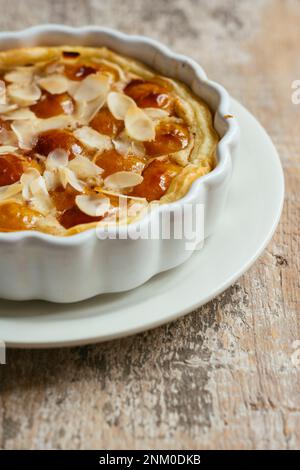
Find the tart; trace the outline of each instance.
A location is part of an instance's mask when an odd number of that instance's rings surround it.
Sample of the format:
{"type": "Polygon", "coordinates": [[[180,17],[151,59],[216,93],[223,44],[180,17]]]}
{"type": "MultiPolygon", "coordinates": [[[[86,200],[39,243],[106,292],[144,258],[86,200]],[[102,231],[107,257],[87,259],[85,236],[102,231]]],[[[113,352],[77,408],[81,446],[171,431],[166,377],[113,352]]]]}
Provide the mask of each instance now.
{"type": "Polygon", "coordinates": [[[142,64],[104,48],[76,47],[36,47],[0,52],[0,232],[36,230],[55,235],[68,236],[98,226],[132,223],[145,215],[154,204],[167,204],[183,197],[195,180],[211,171],[216,164],[215,151],[219,139],[212,123],[212,114],[207,104],[194,95],[183,83],[157,74],[142,64]]]}

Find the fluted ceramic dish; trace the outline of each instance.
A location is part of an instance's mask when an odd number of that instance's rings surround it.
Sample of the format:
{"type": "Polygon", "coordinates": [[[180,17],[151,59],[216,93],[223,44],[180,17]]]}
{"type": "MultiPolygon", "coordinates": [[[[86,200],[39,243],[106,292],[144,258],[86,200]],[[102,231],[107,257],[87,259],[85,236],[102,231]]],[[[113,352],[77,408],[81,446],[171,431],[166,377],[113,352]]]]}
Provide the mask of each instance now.
{"type": "MultiPolygon", "coordinates": [[[[90,298],[98,294],[125,291],[141,285],[156,274],[179,265],[187,260],[192,254],[192,250],[186,248],[187,238],[177,239],[175,237],[168,239],[145,238],[133,239],[127,236],[128,226],[119,226],[117,230],[118,237],[101,236],[98,230],[93,229],[68,237],[54,236],[35,231],[21,231],[13,233],[0,233],[0,297],[13,300],[41,299],[56,302],[74,302],[90,298]]],[[[185,197],[173,203],[161,205],[138,222],[140,231],[144,231],[148,225],[154,226],[158,225],[162,215],[168,215],[171,221],[178,219],[178,214],[182,214],[182,207],[186,204],[203,204],[205,213],[204,220],[204,237],[218,230],[217,223],[224,206],[229,188],[232,169],[232,157],[238,138],[238,127],[235,117],[227,118],[230,113],[230,97],[223,87],[208,79],[204,71],[197,63],[185,56],[174,53],[158,42],[142,36],[131,36],[102,27],[90,27],[74,28],[58,25],[44,25],[17,32],[0,32],[0,50],[12,49],[21,47],[69,45],[96,46],[105,46],[127,56],[141,61],[163,75],[180,80],[190,87],[192,91],[209,105],[214,115],[214,126],[220,138],[217,148],[217,164],[214,170],[194,182],[185,197]]]]}

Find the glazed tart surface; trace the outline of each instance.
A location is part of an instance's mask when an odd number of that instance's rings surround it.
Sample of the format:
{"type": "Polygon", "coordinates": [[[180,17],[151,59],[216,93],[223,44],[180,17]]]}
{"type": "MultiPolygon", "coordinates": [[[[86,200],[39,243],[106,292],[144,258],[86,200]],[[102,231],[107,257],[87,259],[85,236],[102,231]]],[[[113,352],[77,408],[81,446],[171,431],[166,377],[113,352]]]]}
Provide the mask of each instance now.
{"type": "Polygon", "coordinates": [[[212,115],[207,105],[193,94],[184,84],[157,74],[140,63],[104,48],[67,47],[37,47],[0,52],[0,232],[36,230],[56,235],[71,235],[99,225],[128,224],[144,216],[154,203],[164,204],[179,199],[186,194],[194,180],[211,171],[215,165],[215,153],[218,137],[212,125],[212,115]]]}

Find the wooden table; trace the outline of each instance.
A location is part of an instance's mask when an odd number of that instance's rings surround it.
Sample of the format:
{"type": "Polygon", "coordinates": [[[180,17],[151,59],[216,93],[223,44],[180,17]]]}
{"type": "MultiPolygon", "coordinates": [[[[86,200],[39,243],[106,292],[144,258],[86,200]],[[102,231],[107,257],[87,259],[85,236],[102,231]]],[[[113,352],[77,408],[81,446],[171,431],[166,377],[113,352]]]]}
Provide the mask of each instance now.
{"type": "Polygon", "coordinates": [[[297,353],[292,342],[300,340],[299,321],[300,302],[299,283],[299,268],[300,105],[291,104],[291,82],[300,78],[300,4],[298,0],[235,0],[228,2],[217,0],[155,0],[147,1],[133,0],[111,1],[83,0],[0,0],[0,29],[15,29],[38,23],[59,22],[72,25],[97,24],[152,36],[201,62],[210,76],[221,83],[256,115],[271,135],[281,156],[286,178],[286,200],[283,215],[275,237],[259,260],[236,284],[205,306],[176,322],[136,336],[95,346],[45,351],[8,351],[7,366],[1,366],[0,433],[1,447],[6,449],[45,448],[79,449],[84,448],[222,448],[263,449],[276,448],[300,448],[300,369],[293,362],[297,353]]]}

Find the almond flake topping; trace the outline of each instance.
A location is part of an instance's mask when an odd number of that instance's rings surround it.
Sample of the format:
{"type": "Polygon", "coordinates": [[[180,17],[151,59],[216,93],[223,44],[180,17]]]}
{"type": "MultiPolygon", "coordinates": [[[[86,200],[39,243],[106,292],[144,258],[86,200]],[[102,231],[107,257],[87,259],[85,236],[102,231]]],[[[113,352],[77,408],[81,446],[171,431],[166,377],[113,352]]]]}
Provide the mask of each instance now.
{"type": "Polygon", "coordinates": [[[110,207],[110,202],[109,198],[90,195],[80,195],[75,197],[75,201],[78,208],[84,213],[90,216],[94,217],[98,217],[102,216],[108,212],[110,207]]]}
{"type": "Polygon", "coordinates": [[[84,190],[84,184],[78,180],[78,179],[74,172],[72,171],[67,167],[63,168],[58,168],[61,183],[64,188],[66,188],[68,184],[76,190],[76,191],[81,192],[84,190]]]}
{"type": "Polygon", "coordinates": [[[9,96],[13,101],[22,106],[25,106],[33,104],[40,99],[41,95],[41,90],[36,84],[32,83],[17,83],[13,83],[7,86],[7,92],[9,96]]]}
{"type": "Polygon", "coordinates": [[[55,60],[51,62],[46,66],[45,71],[48,74],[59,73],[63,73],[64,71],[64,64],[60,63],[59,60],[55,60]]]}
{"type": "Polygon", "coordinates": [[[118,153],[125,156],[132,155],[142,158],[145,156],[146,152],[145,153],[145,148],[142,142],[140,142],[133,140],[127,135],[126,131],[123,131],[123,132],[119,134],[117,138],[113,139],[113,142],[114,146],[118,153]]]}
{"type": "Polygon", "coordinates": [[[18,144],[20,148],[26,150],[30,150],[34,144],[35,140],[35,137],[37,133],[36,125],[34,120],[15,120],[11,125],[11,127],[16,136],[18,140],[18,144]]]}
{"type": "Polygon", "coordinates": [[[49,170],[45,170],[43,174],[43,177],[45,181],[46,186],[48,191],[53,191],[61,184],[60,179],[58,172],[51,171],[49,170]]]}
{"type": "Polygon", "coordinates": [[[76,109],[76,119],[81,123],[85,125],[88,125],[89,123],[97,113],[103,106],[105,104],[106,98],[101,96],[89,102],[84,101],[80,102],[77,102],[76,109]]]}
{"type": "Polygon", "coordinates": [[[102,169],[92,162],[86,157],[78,155],[72,160],[68,162],[68,155],[66,151],[58,148],[49,153],[45,163],[46,169],[44,176],[48,190],[53,190],[61,184],[65,188],[69,184],[76,190],[81,192],[85,189],[86,183],[101,184],[101,179],[100,175],[103,171],[102,169]]]}
{"type": "Polygon", "coordinates": [[[52,94],[60,94],[65,92],[68,91],[69,87],[69,81],[64,75],[56,74],[52,74],[47,77],[39,79],[38,82],[39,86],[48,92],[52,94]]]}
{"type": "Polygon", "coordinates": [[[84,144],[91,148],[95,148],[100,151],[109,150],[112,146],[111,140],[108,136],[101,134],[90,127],[84,126],[74,131],[74,136],[84,144]]]}
{"type": "Polygon", "coordinates": [[[79,180],[76,175],[68,166],[68,153],[64,150],[59,148],[49,153],[49,154],[46,160],[46,169],[45,176],[46,184],[48,188],[54,189],[61,184],[65,189],[68,184],[81,193],[84,189],[84,183],[79,180]],[[52,177],[50,174],[52,171],[52,177]]]}
{"type": "Polygon", "coordinates": [[[80,83],[74,90],[70,88],[69,92],[74,99],[79,102],[84,101],[88,102],[100,97],[105,99],[107,95],[109,90],[110,78],[106,75],[99,73],[89,75],[83,80],[80,83]]]}
{"type": "Polygon", "coordinates": [[[2,80],[0,80],[0,103],[1,105],[5,105],[6,103],[6,86],[4,81],[2,80]]]}
{"type": "Polygon", "coordinates": [[[15,104],[1,104],[0,102],[0,114],[4,114],[12,111],[13,110],[17,109],[17,105],[15,104]]]}
{"type": "Polygon", "coordinates": [[[68,167],[76,174],[78,178],[85,180],[100,175],[103,171],[100,167],[91,161],[86,157],[79,155],[74,158],[74,159],[70,161],[68,167]]]}
{"type": "Polygon", "coordinates": [[[133,99],[121,93],[117,92],[112,92],[108,94],[107,101],[108,108],[115,118],[120,120],[124,120],[127,133],[130,137],[138,141],[147,141],[155,139],[155,126],[152,120],[142,109],[138,108],[133,99]]]}
{"type": "Polygon", "coordinates": [[[128,194],[123,194],[109,190],[108,190],[101,188],[94,188],[97,190],[106,195],[118,197],[124,199],[131,200],[143,203],[147,203],[147,202],[146,198],[135,196],[128,194]]]}
{"type": "Polygon", "coordinates": [[[153,108],[149,107],[151,108],[144,108],[143,111],[153,120],[159,120],[167,118],[169,115],[169,113],[165,110],[158,108],[153,108]]]}
{"type": "Polygon", "coordinates": [[[0,187],[0,201],[3,201],[9,199],[14,196],[15,196],[20,193],[21,193],[22,189],[22,184],[19,182],[15,183],[13,183],[13,184],[0,187]]]}
{"type": "Polygon", "coordinates": [[[20,181],[22,185],[22,195],[24,200],[29,200],[32,195],[31,193],[30,186],[33,180],[37,179],[41,176],[37,169],[33,168],[29,168],[25,170],[20,179],[20,181]]]}
{"type": "Polygon", "coordinates": [[[127,113],[130,108],[136,108],[136,104],[133,99],[128,96],[124,95],[123,93],[115,92],[110,92],[107,97],[107,104],[110,111],[116,119],[120,120],[124,120],[127,113]]]}
{"type": "Polygon", "coordinates": [[[68,154],[65,150],[58,148],[49,153],[49,154],[46,160],[46,169],[48,170],[52,170],[60,168],[65,167],[68,165],[68,154]]]}
{"type": "Polygon", "coordinates": [[[74,120],[72,116],[62,115],[59,115],[45,119],[36,119],[37,126],[37,131],[38,133],[50,130],[68,128],[66,127],[74,126],[74,120]]]}
{"type": "Polygon", "coordinates": [[[33,179],[30,184],[30,189],[32,193],[33,196],[37,196],[41,195],[46,197],[49,196],[44,179],[43,178],[40,174],[39,177],[33,179]]]}
{"type": "Polygon", "coordinates": [[[46,184],[44,179],[36,169],[32,168],[28,168],[22,175],[20,179],[22,186],[22,193],[23,199],[29,202],[31,206],[39,212],[43,214],[48,214],[53,208],[53,204],[47,189],[46,184]]]}
{"type": "Polygon", "coordinates": [[[146,113],[137,107],[132,107],[128,109],[125,118],[125,127],[127,132],[129,136],[136,140],[141,141],[149,141],[154,140],[155,136],[155,126],[153,122],[146,113]]]}
{"type": "MultiPolygon", "coordinates": [[[[18,182],[0,188],[0,202],[12,198],[33,208],[44,216],[39,219],[46,224],[56,223],[55,230],[67,231],[60,226],[51,194],[57,188],[66,188],[70,185],[77,193],[75,203],[79,210],[92,217],[104,217],[105,222],[127,221],[147,210],[150,206],[145,198],[130,195],[131,189],[143,182],[142,172],[145,166],[146,143],[155,139],[155,128],[159,121],[165,119],[173,119],[166,110],[155,108],[140,108],[133,99],[125,94],[123,90],[132,74],[127,68],[101,58],[94,61],[101,64],[103,70],[87,75],[82,81],[71,80],[64,74],[65,68],[64,59],[46,61],[28,66],[18,66],[6,71],[0,83],[0,118],[3,124],[0,130],[0,155],[12,154],[23,159],[23,151],[33,150],[30,154],[41,166],[27,166],[18,182]],[[132,171],[118,171],[102,179],[104,170],[94,163],[102,152],[113,149],[125,158],[132,156],[138,157],[132,171]],[[32,153],[40,133],[55,130],[68,131],[71,140],[66,139],[66,145],[70,144],[73,158],[69,161],[70,153],[60,147],[60,138],[54,145],[58,147],[46,156],[32,153]],[[114,119],[125,121],[122,131],[112,123],[118,130],[111,133],[114,137],[109,136],[95,130],[89,124],[103,106],[107,106],[114,119]],[[71,105],[68,113],[60,101],[60,97],[52,97],[49,106],[53,103],[54,117],[38,118],[52,114],[52,109],[44,113],[36,109],[37,115],[29,107],[44,98],[45,92],[55,95],[68,93],[71,105]],[[72,145],[72,135],[82,143],[87,153],[75,151],[72,145]],[[119,198],[119,205],[111,205],[111,198],[119,198]],[[41,174],[37,168],[44,168],[41,174]]],[[[106,156],[114,159],[114,152],[106,156]]],[[[49,148],[53,148],[52,140],[49,148]]],[[[101,125],[102,114],[99,119],[101,125]]],[[[63,147],[65,141],[61,140],[63,147]]]]}
{"type": "Polygon", "coordinates": [[[36,67],[32,66],[30,67],[18,67],[13,70],[9,71],[4,75],[4,79],[9,82],[14,83],[28,83],[32,81],[34,71],[36,70],[36,67]]]}
{"type": "Polygon", "coordinates": [[[104,183],[105,187],[114,190],[123,189],[135,186],[139,184],[143,181],[143,177],[137,173],[125,171],[120,171],[110,175],[105,178],[104,183]]]}
{"type": "MultiPolygon", "coordinates": [[[[122,81],[126,80],[126,77],[124,72],[122,68],[116,63],[112,63],[112,62],[105,59],[100,59],[96,58],[92,61],[98,64],[103,64],[108,65],[108,67],[112,69],[118,73],[119,77],[119,81],[122,81]]],[[[116,78],[114,76],[115,74],[109,70],[104,71],[106,72],[101,72],[110,75],[114,78],[116,78]]]]}
{"type": "Polygon", "coordinates": [[[0,155],[11,153],[15,153],[18,149],[17,147],[9,145],[1,145],[0,148],[0,155]]]}
{"type": "Polygon", "coordinates": [[[4,120],[14,120],[35,119],[35,114],[28,108],[19,108],[17,109],[16,109],[6,113],[2,118],[4,120]]]}

